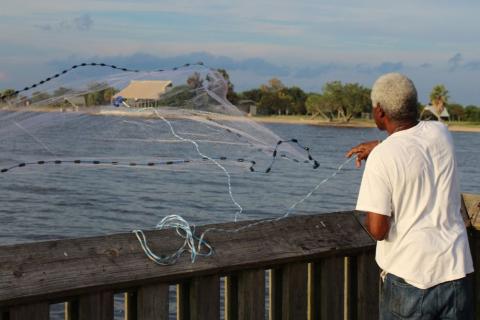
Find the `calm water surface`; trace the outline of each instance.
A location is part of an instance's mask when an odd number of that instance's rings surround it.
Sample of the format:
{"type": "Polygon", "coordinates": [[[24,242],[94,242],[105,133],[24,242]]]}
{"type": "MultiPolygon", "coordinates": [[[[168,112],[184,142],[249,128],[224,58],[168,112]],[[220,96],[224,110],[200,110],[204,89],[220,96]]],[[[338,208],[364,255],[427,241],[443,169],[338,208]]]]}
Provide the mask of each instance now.
{"type": "MultiPolygon", "coordinates": [[[[189,221],[198,224],[226,221],[232,221],[237,208],[233,205],[228,194],[225,174],[214,166],[196,165],[150,170],[141,168],[102,166],[49,165],[44,167],[28,166],[0,175],[0,238],[2,245],[15,243],[96,235],[130,231],[137,228],[152,229],[163,216],[170,214],[180,214],[189,221]]],[[[320,168],[314,170],[308,165],[280,159],[271,173],[249,172],[248,166],[226,165],[232,176],[232,191],[236,200],[244,209],[242,219],[253,219],[280,216],[294,203],[299,200],[323,180],[331,176],[341,164],[345,162],[344,153],[351,147],[365,140],[382,139],[386,136],[374,128],[342,128],[279,124],[265,124],[273,131],[285,139],[295,138],[311,148],[312,154],[320,163],[320,168]]],[[[0,158],[4,167],[9,159],[38,160],[54,158],[46,150],[48,146],[39,146],[39,141],[48,141],[66,157],[103,158],[112,152],[105,144],[105,136],[94,130],[102,126],[94,126],[88,134],[92,137],[102,136],[97,145],[84,146],[76,142],[75,132],[50,131],[39,134],[36,138],[22,140],[5,137],[0,141],[0,158]]],[[[295,214],[330,212],[353,209],[363,170],[354,168],[354,163],[350,162],[335,176],[319,187],[315,193],[295,210],[295,214]]],[[[454,133],[462,192],[480,193],[480,133],[454,133]]],[[[130,141],[122,144],[123,153],[134,154],[141,148],[143,155],[150,147],[152,156],[160,151],[141,141],[130,141]]],[[[236,148],[223,146],[219,149],[204,149],[206,154],[220,156],[222,152],[235,154],[236,148]]],[[[175,146],[169,146],[164,152],[175,154],[175,146]]],[[[256,154],[238,156],[254,159],[256,154]]],[[[87,118],[89,123],[100,120],[87,118]]],[[[269,164],[259,162],[258,167],[269,164]]]]}
{"type": "MultiPolygon", "coordinates": [[[[139,228],[153,228],[162,217],[169,214],[179,214],[196,224],[225,221],[232,221],[237,208],[233,205],[229,197],[224,173],[214,166],[168,168],[164,170],[149,170],[137,168],[60,165],[34,166],[17,169],[0,175],[0,236],[2,244],[123,232],[139,228]]],[[[294,203],[300,199],[322,180],[332,175],[338,166],[345,162],[344,152],[361,141],[384,138],[384,134],[373,128],[342,128],[279,124],[266,124],[269,128],[283,138],[296,138],[312,150],[312,154],[320,163],[320,168],[314,170],[308,165],[283,160],[268,174],[261,172],[249,172],[248,167],[231,167],[233,196],[244,209],[242,219],[262,218],[282,215],[294,203]]],[[[324,184],[306,201],[297,207],[296,212],[309,213],[349,210],[354,208],[362,172],[350,161],[339,174],[324,184]]],[[[477,163],[480,159],[480,134],[453,132],[458,160],[462,192],[480,193],[480,168],[477,163]]],[[[13,153],[16,159],[48,159],[47,155],[38,155],[38,141],[32,140],[21,142],[3,139],[0,146],[0,159],[9,159],[13,153]]],[[[64,154],[76,156],[83,151],[67,137],[55,141],[64,154]]],[[[135,153],[139,143],[124,143],[125,147],[135,153]]],[[[49,141],[49,137],[41,137],[45,141],[49,141]]],[[[255,158],[255,155],[242,155],[248,157],[255,158]]],[[[58,136],[58,131],[51,134],[58,136]]],[[[96,132],[89,132],[94,137],[96,132]]]]}

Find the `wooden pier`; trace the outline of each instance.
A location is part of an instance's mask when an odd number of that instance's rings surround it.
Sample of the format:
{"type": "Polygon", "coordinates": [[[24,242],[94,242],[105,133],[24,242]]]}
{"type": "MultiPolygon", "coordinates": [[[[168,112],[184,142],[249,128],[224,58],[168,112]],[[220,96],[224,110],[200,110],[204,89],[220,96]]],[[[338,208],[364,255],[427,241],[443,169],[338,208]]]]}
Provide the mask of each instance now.
{"type": "MultiPolygon", "coordinates": [[[[118,303],[114,304],[114,295],[122,295],[124,318],[130,320],[169,319],[169,310],[175,310],[178,320],[203,319],[293,319],[378,319],[379,270],[374,260],[375,243],[365,231],[360,223],[361,219],[352,212],[339,212],[315,215],[298,215],[274,222],[265,222],[235,233],[209,232],[206,238],[216,251],[212,257],[199,257],[194,264],[185,253],[176,264],[169,266],[158,266],[146,257],[134,234],[130,233],[96,237],[5,246],[0,247],[0,320],[49,320],[51,304],[65,303],[65,320],[112,320],[118,303]]],[[[172,229],[146,232],[150,247],[157,253],[173,253],[182,242],[172,229]]],[[[478,215],[480,196],[466,195],[462,208],[467,222],[478,215]]],[[[468,228],[476,269],[480,269],[480,232],[473,227],[468,228]]],[[[475,304],[477,308],[476,319],[480,319],[480,271],[474,277],[476,291],[475,304]]],[[[217,224],[219,228],[232,229],[252,222],[217,224]]],[[[197,230],[201,232],[209,225],[197,230]]]]}

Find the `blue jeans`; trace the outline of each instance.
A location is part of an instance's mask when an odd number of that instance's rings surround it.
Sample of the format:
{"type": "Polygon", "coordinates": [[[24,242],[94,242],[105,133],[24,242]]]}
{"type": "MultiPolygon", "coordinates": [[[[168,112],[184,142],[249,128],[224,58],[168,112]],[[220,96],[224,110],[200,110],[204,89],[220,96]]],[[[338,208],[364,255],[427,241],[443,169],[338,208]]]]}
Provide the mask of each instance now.
{"type": "Polygon", "coordinates": [[[439,319],[449,319],[468,320],[473,319],[473,288],[471,279],[467,277],[460,279],[443,283],[427,289],[419,289],[405,282],[403,279],[392,274],[388,274],[381,285],[380,296],[380,320],[403,319],[420,320],[439,319]]]}

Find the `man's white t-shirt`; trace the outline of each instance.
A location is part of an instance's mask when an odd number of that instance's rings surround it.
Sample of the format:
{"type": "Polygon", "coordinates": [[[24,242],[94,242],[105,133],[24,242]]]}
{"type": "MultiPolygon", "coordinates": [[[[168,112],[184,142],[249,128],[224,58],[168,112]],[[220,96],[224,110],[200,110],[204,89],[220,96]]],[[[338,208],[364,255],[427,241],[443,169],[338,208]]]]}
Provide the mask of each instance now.
{"type": "Polygon", "coordinates": [[[404,279],[409,283],[419,288],[425,289],[443,282],[459,279],[474,271],[466,230],[460,212],[460,195],[452,137],[444,124],[432,121],[424,121],[409,129],[394,133],[372,150],[366,163],[358,198],[356,209],[390,216],[390,228],[385,240],[377,242],[376,261],[381,269],[404,279]]]}

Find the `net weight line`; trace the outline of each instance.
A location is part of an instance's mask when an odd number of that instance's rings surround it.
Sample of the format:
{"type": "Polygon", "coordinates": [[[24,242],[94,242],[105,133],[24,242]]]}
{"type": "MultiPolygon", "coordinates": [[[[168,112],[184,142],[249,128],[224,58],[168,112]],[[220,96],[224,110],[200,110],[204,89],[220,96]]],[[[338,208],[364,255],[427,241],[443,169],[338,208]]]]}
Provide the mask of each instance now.
{"type": "MultiPolygon", "coordinates": [[[[303,202],[311,196],[323,183],[327,182],[330,178],[323,180],[304,197],[292,205],[282,217],[264,220],[233,230],[212,229],[208,229],[202,233],[199,238],[195,234],[195,228],[180,216],[176,215],[169,215],[163,218],[156,227],[157,229],[172,228],[176,230],[178,235],[185,239],[183,245],[175,252],[170,255],[156,255],[148,246],[146,237],[142,230],[133,230],[141,246],[148,258],[160,265],[167,265],[175,263],[182,253],[186,251],[190,252],[192,262],[194,262],[197,256],[210,256],[213,252],[213,248],[204,238],[207,232],[213,231],[230,232],[237,232],[261,223],[283,219],[289,215],[297,205],[303,202]],[[207,253],[202,253],[202,246],[207,247],[207,253]]],[[[106,67],[119,70],[125,72],[133,72],[138,73],[140,71],[103,63],[84,63],[75,65],[41,81],[33,84],[22,89],[6,94],[0,95],[0,101],[4,101],[21,93],[35,88],[61,76],[77,68],[90,66],[95,67],[106,67]]],[[[233,195],[231,185],[231,178],[229,173],[216,159],[203,154],[200,150],[198,144],[193,140],[184,138],[178,135],[169,121],[159,114],[154,109],[155,114],[161,119],[167,123],[173,136],[180,140],[192,143],[203,160],[210,160],[224,172],[227,178],[228,188],[229,195],[233,203],[238,209],[235,215],[235,223],[244,209],[236,201],[233,195]]],[[[313,158],[310,152],[310,148],[301,145],[296,138],[289,140],[279,140],[276,145],[272,154],[272,161],[264,173],[270,173],[277,158],[278,150],[279,146],[283,143],[289,143],[296,144],[301,148],[307,152],[308,160],[313,162],[313,169],[319,168],[319,162],[313,158]]],[[[8,168],[1,169],[0,172],[4,173],[16,168],[20,168],[33,165],[72,163],[77,164],[86,163],[85,161],[79,160],[55,160],[47,161],[42,160],[35,162],[23,162],[8,168]]],[[[190,160],[177,160],[177,162],[173,161],[168,161],[160,163],[151,162],[144,164],[139,164],[132,162],[124,165],[135,166],[139,165],[146,166],[153,166],[157,164],[163,164],[168,165],[178,163],[183,163],[190,162],[190,160]]],[[[102,164],[117,165],[122,165],[122,163],[114,161],[108,163],[97,160],[91,160],[90,164],[98,165],[102,164]]],[[[193,65],[205,65],[201,62],[194,64],[184,64],[183,66],[170,69],[175,70],[193,65]]],[[[331,177],[335,176],[348,161],[348,160],[338,168],[331,177]]],[[[250,171],[255,171],[253,167],[256,163],[250,160],[251,164],[250,171]]],[[[160,69],[156,72],[162,72],[167,70],[160,69]]],[[[291,160],[283,155],[279,155],[283,158],[291,160]]],[[[226,160],[226,157],[222,157],[218,160],[226,160]]],[[[241,163],[244,159],[236,159],[241,163]]],[[[296,163],[300,161],[293,159],[296,163]]]]}
{"type": "Polygon", "coordinates": [[[19,89],[7,94],[0,95],[0,101],[5,101],[16,96],[20,93],[25,92],[38,87],[50,81],[60,77],[65,74],[78,68],[85,67],[100,67],[109,68],[125,72],[139,73],[142,72],[156,72],[175,71],[184,68],[192,66],[205,66],[203,62],[191,63],[187,63],[181,66],[171,68],[167,69],[160,69],[148,71],[144,71],[122,67],[117,67],[119,66],[103,63],[90,62],[92,63],[83,63],[74,65],[58,73],[51,76],[47,77],[40,81],[29,86],[24,87],[23,89],[19,89]]]}
{"type": "MultiPolygon", "coordinates": [[[[61,164],[71,164],[94,165],[122,166],[134,167],[136,166],[143,167],[148,167],[183,164],[209,160],[208,158],[202,158],[200,159],[179,159],[163,161],[156,161],[140,163],[138,162],[131,162],[96,160],[78,160],[80,159],[72,160],[42,160],[31,162],[22,162],[12,166],[0,169],[0,173],[6,173],[18,168],[23,168],[29,166],[36,165],[36,166],[52,164],[58,165],[61,164]]],[[[255,161],[242,158],[233,159],[233,161],[241,163],[250,163],[249,169],[252,173],[256,171],[254,167],[256,163],[255,161]]],[[[218,160],[225,161],[229,159],[226,157],[220,157],[214,159],[218,160]]]]}

